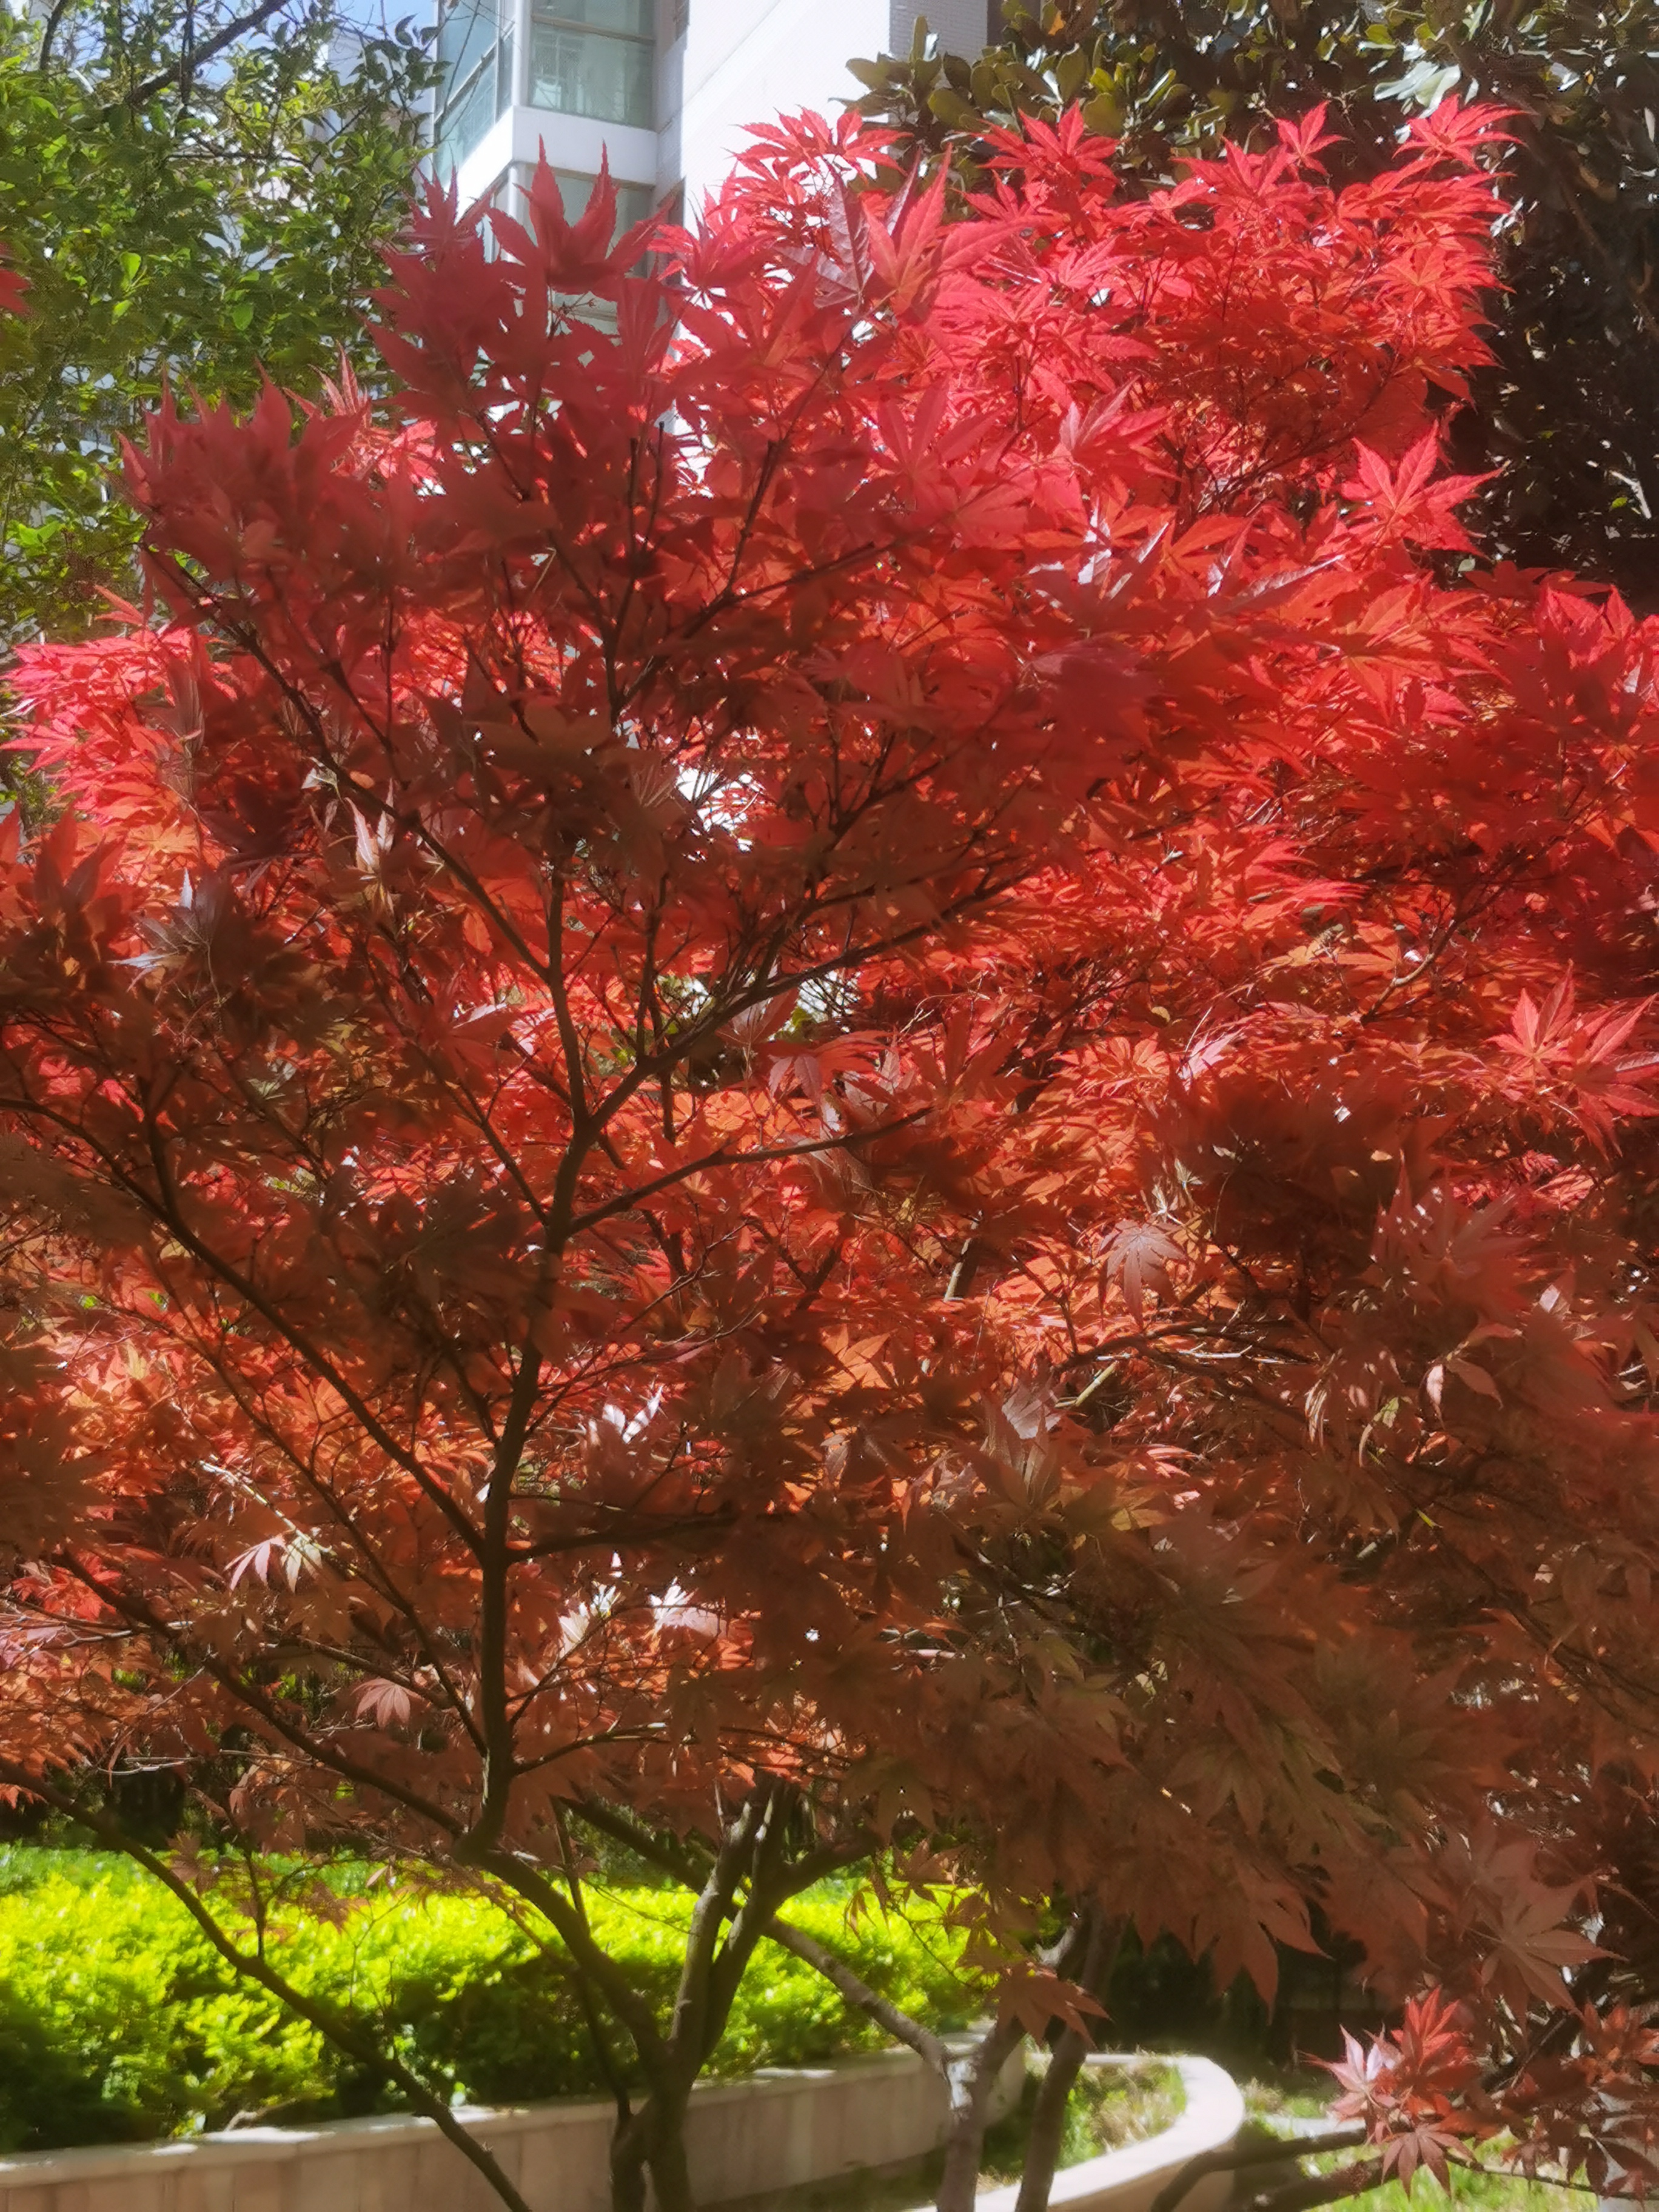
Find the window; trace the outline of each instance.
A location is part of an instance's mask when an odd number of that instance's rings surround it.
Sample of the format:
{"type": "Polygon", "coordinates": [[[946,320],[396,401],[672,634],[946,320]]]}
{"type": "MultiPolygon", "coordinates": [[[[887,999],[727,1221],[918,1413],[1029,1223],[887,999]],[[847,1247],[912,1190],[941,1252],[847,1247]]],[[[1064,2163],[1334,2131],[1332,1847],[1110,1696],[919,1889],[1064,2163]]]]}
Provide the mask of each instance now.
{"type": "Polygon", "coordinates": [[[438,173],[444,175],[465,161],[512,100],[513,40],[510,3],[504,8],[502,0],[440,0],[439,60],[443,70],[435,137],[438,173]]]}
{"type": "Polygon", "coordinates": [[[537,107],[647,129],[654,125],[654,0],[536,0],[532,16],[531,101],[537,107]]]}

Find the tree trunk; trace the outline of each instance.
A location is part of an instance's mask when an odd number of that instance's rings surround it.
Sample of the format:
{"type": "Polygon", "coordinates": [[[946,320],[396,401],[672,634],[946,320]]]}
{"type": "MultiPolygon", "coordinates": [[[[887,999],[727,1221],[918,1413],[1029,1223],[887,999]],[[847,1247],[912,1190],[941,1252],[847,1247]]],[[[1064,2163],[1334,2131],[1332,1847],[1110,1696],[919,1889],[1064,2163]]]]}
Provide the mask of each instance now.
{"type": "Polygon", "coordinates": [[[645,2212],[647,2196],[647,2160],[642,2131],[640,2127],[641,2114],[636,2112],[626,2124],[619,2124],[613,2136],[610,2160],[611,2199],[612,2212],[645,2212]]]}
{"type": "Polygon", "coordinates": [[[787,1863],[787,1832],[791,1799],[782,1786],[770,1782],[757,1792],[728,1831],[694,1906],[670,2027],[650,2053],[635,2039],[647,2076],[647,2092],[640,2106],[624,2119],[620,2107],[611,2161],[612,2212],[643,2212],[647,2172],[658,2212],[695,2212],[684,2133],[692,2088],[724,2030],[744,1968],[778,1904],[804,1882],[801,1870],[787,1863]],[[737,1905],[736,1891],[746,1882],[750,1895],[737,1905]]]}
{"type": "Polygon", "coordinates": [[[1069,2096],[1091,2044],[1075,2027],[1064,2027],[1052,2048],[1049,2066],[1037,2093],[1014,2212],[1046,2212],[1062,2141],[1069,2096]]]}
{"type": "MultiPolygon", "coordinates": [[[[1052,2045],[1049,2067],[1037,2094],[1014,2212],[1046,2212],[1062,2141],[1067,2103],[1084,2060],[1092,2046],[1092,2039],[1078,2027],[1065,2024],[1052,2045]]],[[[1097,1907],[1091,1907],[1083,1929],[1083,1955],[1073,1978],[1091,1996],[1104,2002],[1121,1933],[1121,1923],[1109,1923],[1097,1907]]]]}
{"type": "Polygon", "coordinates": [[[695,2212],[685,2143],[684,2125],[689,2099],[684,2101],[672,2128],[665,2130],[649,2163],[657,2212],[695,2212]]]}
{"type": "Polygon", "coordinates": [[[684,2124],[690,2100],[689,2086],[654,2087],[624,2125],[619,2125],[613,2138],[611,2162],[611,2212],[645,2212],[647,2173],[657,2212],[695,2212],[684,2144],[684,2124]]]}
{"type": "Polygon", "coordinates": [[[974,2212],[988,2100],[1001,2069],[1022,2040],[1024,2031],[1018,2022],[1011,2021],[994,2024],[971,2051],[949,2058],[945,2074],[950,2097],[945,2167],[936,2203],[938,2212],[974,2212]]]}

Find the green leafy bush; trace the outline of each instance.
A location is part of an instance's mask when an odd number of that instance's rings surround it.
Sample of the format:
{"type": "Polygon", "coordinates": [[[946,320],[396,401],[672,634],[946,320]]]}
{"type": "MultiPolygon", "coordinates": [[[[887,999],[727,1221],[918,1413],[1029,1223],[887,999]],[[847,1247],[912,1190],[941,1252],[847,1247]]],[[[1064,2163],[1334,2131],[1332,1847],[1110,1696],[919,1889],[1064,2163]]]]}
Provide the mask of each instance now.
{"type": "MultiPolygon", "coordinates": [[[[21,1847],[0,1850],[0,2150],[154,2137],[222,2127],[240,2114],[296,2122],[391,2108],[386,2093],[259,1990],[239,1983],[174,1901],[124,1860],[21,1847]]],[[[337,1915],[281,1915],[280,1964],[301,1985],[374,2022],[412,2063],[466,2102],[500,2103],[603,2091],[604,2075],[564,1953],[539,1947],[478,1897],[364,1888],[345,1878],[337,1915]]],[[[712,2069],[729,2075],[765,2066],[811,2064],[879,2044],[880,2036],[817,1975],[775,1946],[763,1944],[740,1992],[712,2069]]],[[[870,1914],[849,1927],[847,1889],[827,1886],[791,1907],[797,1923],[849,1951],[865,1978],[936,2026],[959,2026],[978,2008],[981,1991],[956,1971],[961,1936],[938,1923],[916,1926],[870,1914]]],[[[595,1892],[589,1905],[597,1935],[653,2002],[667,2009],[691,1900],[674,1892],[638,1888],[595,1892]]]]}
{"type": "Polygon", "coordinates": [[[60,0],[60,5],[0,13],[0,236],[31,284],[28,314],[0,325],[0,638],[83,635],[106,617],[100,585],[135,592],[138,514],[109,489],[119,448],[168,386],[251,405],[265,368],[280,385],[314,391],[385,278],[380,249],[399,231],[413,184],[431,64],[413,30],[351,33],[376,11],[319,0],[284,0],[261,27],[230,0],[60,0]],[[188,70],[185,58],[241,25],[207,66],[188,70]]]}

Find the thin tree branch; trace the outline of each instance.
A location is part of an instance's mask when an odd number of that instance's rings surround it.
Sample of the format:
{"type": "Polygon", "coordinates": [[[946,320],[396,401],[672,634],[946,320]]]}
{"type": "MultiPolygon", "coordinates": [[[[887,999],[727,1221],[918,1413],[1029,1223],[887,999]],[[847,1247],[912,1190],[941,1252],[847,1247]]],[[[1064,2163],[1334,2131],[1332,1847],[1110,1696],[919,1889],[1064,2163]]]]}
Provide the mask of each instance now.
{"type": "Polygon", "coordinates": [[[288,3],[288,0],[260,0],[260,4],[228,25],[200,46],[190,46],[176,62],[132,88],[120,102],[111,103],[112,109],[119,106],[137,109],[174,81],[185,84],[202,64],[214,58],[246,33],[258,28],[288,3]]]}
{"type": "Polygon", "coordinates": [[[770,1939],[811,1966],[830,1982],[844,1998],[918,2055],[935,2071],[944,2075],[949,2063],[949,2053],[944,2041],[865,1983],[851,1967],[803,1931],[774,1914],[764,1929],[770,1939]]]}
{"type": "Polygon", "coordinates": [[[1152,2199],[1147,2212],[1173,2212],[1195,2185],[1211,2174],[1285,2162],[1319,2153],[1356,2147],[1368,2139],[1363,2126],[1330,2130],[1315,2136],[1277,2140],[1273,2142],[1230,2146],[1198,2155],[1183,2166],[1152,2199]]]}
{"type": "Polygon", "coordinates": [[[83,1804],[22,1767],[0,1759],[0,1779],[37,1797],[90,1830],[110,1848],[133,1860],[172,1894],[197,1924],[213,1948],[237,1973],[258,1984],[345,2054],[397,2085],[422,2115],[429,2119],[483,2176],[510,2212],[532,2212],[532,2208],[507,2176],[490,2151],[456,2119],[447,2102],[393,2054],[389,2054],[334,2009],[307,1995],[272,1966],[264,1954],[263,1936],[257,1954],[244,1952],[210,1912],[193,1887],[163,1860],[129,1835],[106,1813],[83,1804]]]}
{"type": "Polygon", "coordinates": [[[1245,2200],[1239,2212],[1310,2212],[1312,2208],[1366,2192],[1381,2185],[1386,2179],[1381,2155],[1367,2160],[1358,2161],[1324,2175],[1312,2176],[1245,2200]]]}
{"type": "Polygon", "coordinates": [[[71,3],[71,0],[55,0],[45,21],[37,62],[37,74],[44,77],[48,70],[52,45],[66,9],[71,3]]]}

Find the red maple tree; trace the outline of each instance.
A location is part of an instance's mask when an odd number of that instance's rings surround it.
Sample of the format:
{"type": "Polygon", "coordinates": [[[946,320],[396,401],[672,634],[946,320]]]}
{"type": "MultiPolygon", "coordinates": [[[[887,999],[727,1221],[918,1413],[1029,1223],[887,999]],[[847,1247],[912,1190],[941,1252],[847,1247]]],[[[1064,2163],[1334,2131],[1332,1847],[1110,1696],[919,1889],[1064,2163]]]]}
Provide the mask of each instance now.
{"type": "MultiPolygon", "coordinates": [[[[1010,1969],[1003,2037],[1073,2014],[1124,1920],[1272,1982],[1277,1944],[1351,1937],[1390,1999],[1440,1981],[1459,1999],[1458,2126],[1528,2124],[1547,2154],[1637,2180],[1650,2044],[1598,2000],[1589,1912],[1613,1802],[1644,1804],[1654,1771],[1656,1507],[1650,1146],[1655,633],[1580,592],[1480,567],[1436,463],[1431,401],[1478,360],[1493,119],[1450,110],[1417,126],[1393,174],[1336,194],[1318,174],[1319,119],[1120,207],[1099,140],[1035,126],[1001,146],[1002,183],[961,222],[882,169],[880,137],[853,123],[765,132],[697,234],[611,242],[608,191],[572,226],[544,173],[523,226],[428,204],[375,334],[398,398],[159,421],[130,471],[161,610],[100,644],[29,653],[12,678],[63,813],[0,864],[0,1126],[6,1164],[3,1777],[141,1855],[234,1960],[386,2074],[521,2205],[430,2083],[296,1989],[187,1869],[138,1845],[82,1786],[99,1761],[173,1762],[252,1850],[389,1856],[467,1881],[551,1929],[633,2048],[612,2160],[617,2204],[688,2207],[683,2116],[753,1947],[830,1867],[967,1885],[1010,1969]],[[595,1941],[581,1904],[592,1834],[623,1836],[699,1890],[676,2005],[663,2020],[595,1941]]],[[[1372,2068],[1368,2124],[1431,2158],[1439,2014],[1372,2068]]],[[[991,2039],[955,2071],[947,2204],[970,2198],[991,2039]]]]}

